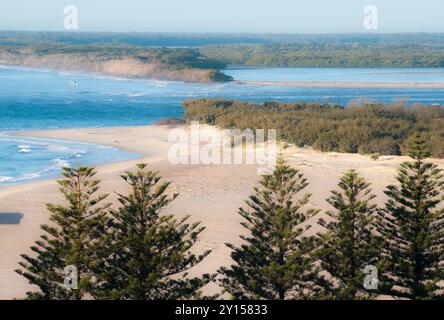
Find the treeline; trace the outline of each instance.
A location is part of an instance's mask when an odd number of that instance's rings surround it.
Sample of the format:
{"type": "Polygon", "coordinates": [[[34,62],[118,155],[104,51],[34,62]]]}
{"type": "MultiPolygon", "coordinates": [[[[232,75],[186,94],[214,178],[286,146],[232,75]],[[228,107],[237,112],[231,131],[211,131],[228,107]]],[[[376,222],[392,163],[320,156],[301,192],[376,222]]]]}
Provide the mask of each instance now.
{"type": "Polygon", "coordinates": [[[108,44],[122,44],[140,46],[198,46],[228,44],[364,44],[386,46],[421,46],[442,47],[444,40],[444,33],[399,33],[395,34],[373,33],[361,34],[357,33],[321,34],[263,34],[195,33],[114,32],[47,31],[0,31],[0,44],[18,44],[22,45],[47,44],[53,43],[62,44],[87,45],[108,44]]]}
{"type": "Polygon", "coordinates": [[[256,34],[230,34],[192,33],[171,33],[127,32],[80,32],[33,31],[0,31],[0,44],[17,45],[27,45],[55,43],[60,44],[85,45],[97,45],[102,44],[125,45],[151,47],[183,47],[200,46],[212,44],[258,43],[266,43],[270,41],[256,34]]]}
{"type": "Polygon", "coordinates": [[[293,103],[280,103],[276,102],[254,103],[216,99],[196,99],[184,101],[185,118],[188,122],[196,121],[225,128],[250,129],[275,129],[278,139],[301,146],[312,146],[315,150],[380,155],[406,155],[406,143],[409,137],[417,130],[423,131],[433,146],[432,155],[439,158],[444,157],[444,108],[437,106],[419,106],[387,105],[371,103],[346,107],[337,105],[301,102],[293,103]]]}
{"type": "Polygon", "coordinates": [[[39,289],[27,293],[29,299],[115,299],[128,300],[217,298],[203,296],[201,290],[210,280],[219,283],[226,294],[237,299],[373,299],[381,296],[408,299],[442,299],[444,274],[444,212],[442,208],[444,188],[444,179],[441,168],[425,160],[430,154],[426,139],[419,132],[411,138],[409,149],[413,161],[401,164],[396,185],[389,185],[385,192],[388,199],[383,208],[376,208],[369,184],[354,170],[347,171],[341,178],[336,189],[327,200],[333,208],[328,221],[318,220],[325,230],[309,236],[311,226],[308,220],[320,211],[307,207],[311,195],[304,192],[309,183],[299,171],[291,167],[280,158],[273,173],[262,176],[260,183],[239,213],[243,219],[242,225],[246,230],[241,247],[229,244],[233,265],[220,268],[216,274],[191,277],[186,275],[186,271],[204,260],[211,252],[190,253],[204,228],[197,223],[188,223],[189,216],[178,220],[164,211],[177,195],[167,193],[169,183],[161,181],[159,176],[141,163],[136,171],[125,172],[121,177],[132,188],[128,195],[118,194],[119,208],[112,209],[106,201],[107,195],[98,194],[100,182],[94,178],[95,169],[83,167],[75,169],[64,168],[60,189],[67,201],[66,205],[49,204],[51,225],[41,225],[44,233],[32,248],[34,255],[22,255],[21,269],[16,270],[39,289]]]}
{"type": "Polygon", "coordinates": [[[139,51],[148,50],[158,57],[179,55],[173,61],[196,67],[202,62],[217,70],[222,69],[224,64],[263,67],[412,67],[416,68],[431,67],[444,67],[444,34],[367,34],[361,35],[355,34],[306,35],[290,34],[286,35],[260,34],[180,34],[144,33],[52,32],[0,31],[0,45],[5,46],[25,47],[36,46],[52,48],[59,46],[72,50],[78,47],[82,50],[94,48],[112,47],[118,53],[122,51],[121,47],[128,48],[122,50],[139,51]],[[159,49],[155,47],[171,47],[166,49],[159,49]],[[161,54],[155,54],[157,49],[161,54]],[[197,55],[198,59],[193,58],[197,55]]]}
{"type": "Polygon", "coordinates": [[[237,65],[259,67],[342,67],[395,68],[425,68],[444,67],[444,47],[442,42],[440,46],[424,45],[413,43],[396,45],[392,44],[366,43],[359,42],[345,43],[336,43],[331,43],[262,44],[213,45],[201,48],[201,53],[207,57],[222,61],[229,65],[237,65]]]}
{"type": "Polygon", "coordinates": [[[155,33],[138,33],[86,32],[37,32],[15,31],[0,31],[0,45],[19,46],[49,46],[53,45],[66,46],[129,46],[141,48],[145,47],[196,47],[204,57],[223,62],[230,65],[273,67],[444,67],[444,33],[371,34],[225,34],[155,33]]]}

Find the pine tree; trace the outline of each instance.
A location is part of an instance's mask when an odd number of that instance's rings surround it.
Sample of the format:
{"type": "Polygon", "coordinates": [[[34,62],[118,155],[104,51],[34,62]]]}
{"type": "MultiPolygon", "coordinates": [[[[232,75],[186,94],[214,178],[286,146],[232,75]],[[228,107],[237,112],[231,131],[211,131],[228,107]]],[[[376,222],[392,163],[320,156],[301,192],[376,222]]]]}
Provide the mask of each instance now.
{"type": "Polygon", "coordinates": [[[331,299],[346,299],[346,300],[367,298],[371,296],[370,292],[365,290],[363,285],[366,274],[363,270],[368,266],[377,266],[378,260],[380,241],[375,234],[375,225],[374,220],[376,213],[376,205],[370,202],[376,197],[371,194],[370,184],[365,181],[356,171],[350,170],[342,176],[338,185],[341,191],[333,191],[327,202],[337,210],[327,213],[332,219],[328,222],[322,219],[319,223],[327,229],[326,233],[320,234],[321,246],[318,252],[321,263],[321,269],[328,275],[322,275],[320,282],[324,290],[324,298],[331,299]]]}
{"type": "Polygon", "coordinates": [[[86,167],[72,168],[64,167],[62,173],[63,178],[59,180],[60,190],[69,204],[68,206],[52,204],[48,204],[47,208],[51,213],[50,217],[51,225],[44,224],[40,227],[45,233],[31,248],[35,255],[22,255],[23,261],[18,263],[24,268],[15,271],[28,279],[30,283],[37,286],[40,290],[36,292],[27,292],[28,299],[44,299],[79,300],[86,297],[92,288],[93,282],[91,268],[96,252],[100,247],[107,218],[105,212],[109,204],[103,202],[108,195],[96,196],[100,181],[93,179],[96,173],[93,168],[86,167]],[[66,288],[64,278],[75,275],[67,267],[74,267],[77,272],[77,288],[66,288]]]}
{"type": "Polygon", "coordinates": [[[310,228],[306,220],[318,212],[312,209],[303,210],[310,197],[309,193],[297,198],[299,193],[307,187],[308,183],[300,172],[286,164],[283,159],[279,159],[276,168],[272,174],[262,176],[260,183],[261,187],[254,189],[254,193],[247,202],[248,209],[241,208],[239,214],[246,220],[241,224],[250,234],[240,237],[245,243],[238,248],[231,244],[226,245],[233,250],[231,256],[235,264],[228,268],[223,266],[219,271],[221,277],[220,282],[226,292],[236,299],[303,299],[308,297],[313,289],[311,285],[314,278],[313,260],[311,254],[315,247],[315,241],[314,237],[304,237],[304,232],[310,228]]]}
{"type": "Polygon", "coordinates": [[[200,227],[200,223],[188,224],[189,215],[177,221],[172,215],[161,214],[164,209],[176,198],[178,194],[170,195],[165,194],[170,182],[161,182],[157,173],[146,170],[146,164],[138,164],[136,172],[126,172],[121,177],[131,188],[131,193],[127,195],[118,194],[121,207],[117,210],[111,210],[112,219],[108,232],[109,238],[97,267],[98,278],[101,283],[94,296],[100,299],[164,300],[175,299],[186,299],[199,297],[199,290],[214,278],[208,274],[201,277],[189,277],[187,271],[202,261],[211,251],[207,251],[200,255],[189,253],[204,228],[200,227]]]}
{"type": "Polygon", "coordinates": [[[443,200],[444,182],[442,171],[437,165],[425,161],[431,154],[429,145],[423,133],[417,132],[409,141],[409,155],[415,161],[402,163],[397,178],[398,186],[390,185],[385,192],[389,198],[381,215],[383,219],[380,227],[385,239],[385,254],[391,262],[389,270],[384,273],[384,281],[389,284],[386,293],[398,298],[417,299],[440,299],[444,298],[439,282],[444,280],[444,267],[442,263],[444,259],[444,211],[442,207],[443,200]]]}

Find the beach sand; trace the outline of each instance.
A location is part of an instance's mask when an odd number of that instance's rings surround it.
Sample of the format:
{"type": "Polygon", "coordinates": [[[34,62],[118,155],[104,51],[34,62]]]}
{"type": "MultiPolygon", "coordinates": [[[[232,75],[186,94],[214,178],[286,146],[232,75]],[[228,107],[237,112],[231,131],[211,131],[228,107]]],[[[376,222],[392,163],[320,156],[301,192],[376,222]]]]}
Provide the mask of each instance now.
{"type": "MultiPolygon", "coordinates": [[[[181,193],[168,209],[168,213],[180,216],[187,214],[192,215],[190,221],[200,221],[207,228],[201,235],[195,249],[198,253],[211,248],[212,253],[192,270],[191,274],[210,273],[215,272],[219,267],[230,263],[230,250],[225,246],[226,242],[240,244],[239,235],[245,232],[240,225],[241,219],[237,212],[257,184],[258,178],[256,165],[172,165],[167,157],[171,144],[167,138],[171,128],[158,126],[135,127],[54,130],[15,133],[24,136],[40,137],[89,142],[118,147],[122,149],[141,154],[142,159],[98,165],[98,176],[102,181],[102,193],[110,193],[110,200],[115,201],[115,192],[125,192],[128,188],[118,175],[124,171],[133,168],[135,164],[142,161],[149,163],[151,169],[158,171],[164,179],[173,181],[170,191],[181,193]]],[[[18,267],[21,253],[31,253],[30,247],[42,233],[39,226],[48,222],[49,214],[44,205],[49,202],[61,203],[63,199],[54,180],[50,180],[0,188],[0,212],[21,212],[24,216],[19,225],[0,225],[0,299],[24,298],[26,291],[32,289],[25,279],[14,272],[18,267]]],[[[317,152],[310,149],[291,147],[285,150],[284,154],[291,164],[300,169],[306,176],[311,184],[307,191],[314,193],[309,205],[324,210],[330,209],[325,200],[331,190],[335,188],[341,173],[350,168],[355,168],[371,183],[380,203],[384,200],[383,190],[386,185],[395,181],[396,167],[407,157],[382,157],[376,161],[362,155],[317,152]]],[[[219,288],[213,284],[206,288],[206,293],[218,292],[219,288]]],[[[439,164],[444,165],[442,160],[436,160],[439,164]]],[[[218,130],[212,127],[207,130],[218,130]]]]}

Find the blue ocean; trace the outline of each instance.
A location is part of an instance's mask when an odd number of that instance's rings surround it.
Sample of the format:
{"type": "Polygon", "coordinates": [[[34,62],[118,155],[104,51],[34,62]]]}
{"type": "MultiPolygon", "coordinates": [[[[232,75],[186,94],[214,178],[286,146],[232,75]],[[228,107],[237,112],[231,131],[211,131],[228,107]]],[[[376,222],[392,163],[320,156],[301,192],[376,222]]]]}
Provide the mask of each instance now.
{"type": "MultiPolygon", "coordinates": [[[[192,84],[166,81],[123,79],[94,75],[45,70],[33,70],[0,66],[0,186],[57,176],[62,166],[79,164],[86,165],[95,165],[100,163],[135,158],[139,156],[113,148],[82,143],[18,137],[11,135],[9,131],[44,129],[94,127],[103,127],[151,124],[165,118],[183,116],[182,102],[186,99],[205,97],[236,99],[261,102],[269,100],[280,101],[313,101],[337,103],[345,105],[354,100],[364,98],[388,103],[401,100],[411,103],[438,104],[444,105],[444,89],[384,88],[311,88],[241,85],[232,83],[222,84],[192,84]]],[[[372,82],[376,81],[417,82],[444,82],[444,69],[318,69],[302,68],[298,69],[286,68],[234,68],[225,70],[237,80],[272,81],[353,81],[372,82]]]]}

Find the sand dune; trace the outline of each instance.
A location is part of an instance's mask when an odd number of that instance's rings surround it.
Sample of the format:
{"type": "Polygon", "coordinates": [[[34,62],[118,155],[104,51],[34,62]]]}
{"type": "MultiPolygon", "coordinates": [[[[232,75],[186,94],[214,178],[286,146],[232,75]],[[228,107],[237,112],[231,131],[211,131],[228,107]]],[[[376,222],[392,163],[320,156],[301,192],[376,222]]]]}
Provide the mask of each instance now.
{"type": "MultiPolygon", "coordinates": [[[[21,132],[20,135],[81,141],[110,145],[141,154],[143,159],[98,165],[99,177],[102,181],[102,192],[111,194],[111,199],[115,199],[114,191],[125,192],[126,187],[119,177],[120,172],[133,168],[135,163],[142,161],[149,162],[152,169],[160,171],[163,178],[173,181],[171,191],[180,193],[179,197],[169,209],[171,213],[178,215],[191,214],[193,221],[201,221],[207,228],[202,235],[195,250],[213,249],[210,256],[191,271],[195,274],[216,271],[219,267],[230,263],[229,250],[223,243],[240,243],[239,235],[244,231],[239,224],[241,220],[237,211],[257,183],[257,165],[171,165],[166,157],[171,144],[166,140],[171,128],[157,126],[113,128],[56,130],[33,132],[21,132]]],[[[31,253],[29,248],[41,233],[39,225],[48,221],[48,214],[44,205],[49,202],[59,202],[63,200],[53,180],[0,188],[0,212],[22,212],[24,216],[19,225],[0,225],[0,299],[21,298],[30,287],[26,280],[13,271],[17,268],[21,253],[31,253]]],[[[407,158],[403,157],[384,157],[376,161],[360,155],[329,153],[322,153],[311,150],[291,147],[283,152],[292,165],[299,167],[310,181],[309,191],[313,193],[310,205],[325,210],[329,209],[325,199],[334,188],[341,173],[350,168],[358,169],[372,184],[376,194],[381,196],[385,185],[394,181],[397,166],[407,158]]],[[[212,293],[219,289],[213,285],[206,289],[212,293]]],[[[217,130],[212,127],[207,130],[217,130]]],[[[379,201],[385,199],[380,196],[379,201]]]]}

